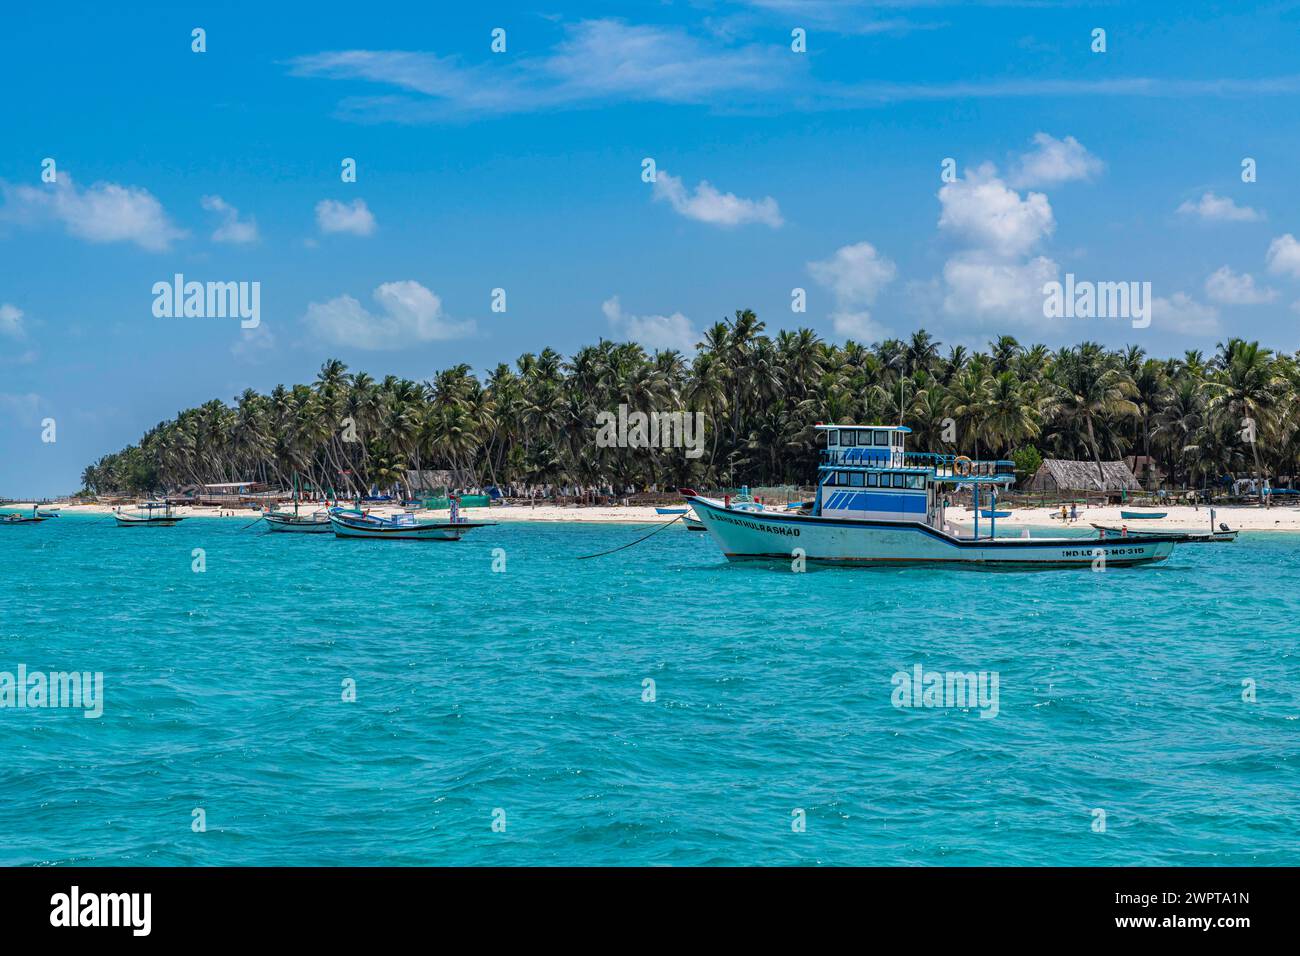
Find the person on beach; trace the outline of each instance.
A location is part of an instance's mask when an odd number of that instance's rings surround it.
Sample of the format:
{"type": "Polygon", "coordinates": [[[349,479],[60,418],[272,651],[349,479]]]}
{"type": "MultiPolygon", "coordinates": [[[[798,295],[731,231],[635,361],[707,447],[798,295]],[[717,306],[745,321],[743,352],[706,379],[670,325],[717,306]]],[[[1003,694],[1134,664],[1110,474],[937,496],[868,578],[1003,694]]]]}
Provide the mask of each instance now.
{"type": "Polygon", "coordinates": [[[1072,502],[1070,508],[1070,519],[1072,522],[1076,522],[1078,518],[1077,504],[1072,502]]]}

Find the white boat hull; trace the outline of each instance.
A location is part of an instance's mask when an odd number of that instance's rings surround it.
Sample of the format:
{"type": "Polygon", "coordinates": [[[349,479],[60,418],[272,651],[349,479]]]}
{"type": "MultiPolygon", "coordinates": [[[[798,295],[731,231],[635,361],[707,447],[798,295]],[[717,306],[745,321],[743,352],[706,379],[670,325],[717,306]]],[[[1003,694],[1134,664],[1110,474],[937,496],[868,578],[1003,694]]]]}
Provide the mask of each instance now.
{"type": "Polygon", "coordinates": [[[407,526],[364,526],[331,515],[332,530],[339,537],[362,538],[373,538],[391,540],[459,540],[467,531],[486,526],[492,523],[466,522],[457,523],[443,522],[432,522],[407,526]]]}
{"type": "Polygon", "coordinates": [[[177,516],[161,517],[138,517],[122,514],[114,514],[118,526],[128,527],[141,526],[172,526],[185,519],[177,516]]]}
{"type": "Polygon", "coordinates": [[[281,532],[314,533],[327,534],[333,531],[332,525],[328,518],[324,520],[313,520],[285,515],[276,515],[272,513],[263,514],[270,531],[281,532]]]}
{"type": "Polygon", "coordinates": [[[729,559],[758,558],[792,560],[799,549],[808,561],[854,564],[937,564],[985,567],[1078,567],[1135,565],[1163,560],[1171,554],[1177,538],[1154,537],[1133,539],[1037,538],[962,539],[920,522],[828,518],[772,512],[743,511],[726,507],[721,501],[692,497],[695,513],[729,559]]]}

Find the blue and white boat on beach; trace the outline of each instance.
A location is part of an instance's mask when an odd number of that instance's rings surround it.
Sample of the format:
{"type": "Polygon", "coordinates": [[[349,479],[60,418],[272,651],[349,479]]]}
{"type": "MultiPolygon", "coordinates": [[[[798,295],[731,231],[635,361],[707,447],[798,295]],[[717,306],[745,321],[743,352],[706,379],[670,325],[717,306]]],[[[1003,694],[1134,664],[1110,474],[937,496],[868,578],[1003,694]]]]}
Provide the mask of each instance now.
{"type": "Polygon", "coordinates": [[[1015,482],[1013,461],[974,461],[964,456],[906,452],[905,437],[911,430],[903,426],[859,426],[817,425],[825,440],[816,494],[805,514],[763,509],[708,498],[683,490],[695,513],[728,558],[790,559],[801,555],[810,561],[855,564],[938,564],[983,567],[1037,567],[1124,566],[1160,561],[1168,557],[1182,536],[1153,534],[1127,538],[1040,537],[996,538],[996,517],[981,534],[981,492],[1007,487],[1015,482]],[[974,532],[965,535],[946,520],[947,493],[960,485],[973,490],[974,532]]]}

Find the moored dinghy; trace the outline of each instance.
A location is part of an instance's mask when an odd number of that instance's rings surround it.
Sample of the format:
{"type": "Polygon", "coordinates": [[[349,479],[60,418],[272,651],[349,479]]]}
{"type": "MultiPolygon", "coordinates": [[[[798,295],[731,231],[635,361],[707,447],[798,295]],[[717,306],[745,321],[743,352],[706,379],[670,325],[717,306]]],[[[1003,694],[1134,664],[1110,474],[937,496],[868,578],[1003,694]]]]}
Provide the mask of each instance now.
{"type": "Polygon", "coordinates": [[[8,525],[29,524],[39,523],[48,520],[49,516],[45,516],[35,513],[32,515],[26,515],[15,512],[9,513],[0,513],[0,524],[8,525]]]}
{"type": "Polygon", "coordinates": [[[419,520],[412,514],[406,513],[385,517],[363,513],[352,509],[332,508],[328,514],[334,533],[339,537],[372,538],[395,540],[458,540],[468,531],[497,524],[495,522],[473,522],[459,519],[454,508],[450,520],[419,520]]]}
{"type": "Polygon", "coordinates": [[[332,529],[329,513],[317,512],[306,514],[267,511],[263,513],[263,518],[267,522],[270,531],[282,532],[329,533],[332,529]]]}
{"type": "Polygon", "coordinates": [[[1118,527],[1102,525],[1093,523],[1091,526],[1098,531],[1101,536],[1108,539],[1124,538],[1177,537],[1180,543],[1229,543],[1235,541],[1239,532],[1231,529],[1225,524],[1221,524],[1220,529],[1207,532],[1159,532],[1130,529],[1125,526],[1118,527]]]}
{"type": "Polygon", "coordinates": [[[1014,462],[974,461],[964,456],[909,453],[904,450],[906,426],[815,426],[827,437],[811,514],[791,514],[738,507],[688,491],[687,500],[728,558],[760,558],[789,560],[796,553],[811,561],[854,564],[940,564],[986,568],[1124,566],[1165,560],[1182,536],[1154,534],[1126,539],[1050,537],[996,538],[996,517],[985,535],[980,533],[981,489],[1006,487],[1014,483],[1014,462]],[[945,521],[946,487],[968,485],[973,491],[974,531],[969,537],[959,534],[945,521]]]}
{"type": "Polygon", "coordinates": [[[294,508],[292,513],[269,510],[262,514],[271,531],[282,532],[317,533],[328,533],[333,530],[329,514],[324,511],[317,511],[307,514],[300,514],[298,483],[295,474],[294,487],[294,508]]]}
{"type": "Polygon", "coordinates": [[[173,513],[169,500],[164,502],[146,502],[138,506],[137,512],[133,514],[119,510],[115,511],[113,515],[118,525],[122,527],[143,526],[173,526],[184,518],[173,513]]]}

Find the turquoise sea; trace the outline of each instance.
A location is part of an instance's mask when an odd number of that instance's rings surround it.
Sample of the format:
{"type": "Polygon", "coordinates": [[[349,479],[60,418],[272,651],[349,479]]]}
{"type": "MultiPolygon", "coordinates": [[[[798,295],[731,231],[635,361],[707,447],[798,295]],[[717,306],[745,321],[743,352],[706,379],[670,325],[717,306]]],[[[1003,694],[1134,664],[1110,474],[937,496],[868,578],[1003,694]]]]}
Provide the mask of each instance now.
{"type": "Polygon", "coordinates": [[[102,671],[104,715],[90,720],[74,709],[0,709],[0,864],[446,864],[1271,865],[1300,863],[1300,535],[1246,534],[1235,544],[1181,547],[1165,565],[1134,569],[986,573],[945,569],[810,569],[726,563],[708,536],[674,526],[631,549],[585,562],[574,558],[632,541],[650,526],[557,526],[513,522],[474,532],[460,543],[363,541],[263,532],[235,519],[191,519],[174,528],[120,529],[104,518],[70,516],[28,527],[0,527],[0,671],[102,671]],[[991,720],[975,709],[894,707],[894,673],[924,670],[996,672],[999,710],[991,720]],[[198,807],[207,831],[193,832],[198,807]],[[201,548],[206,571],[191,570],[201,548]]]}

